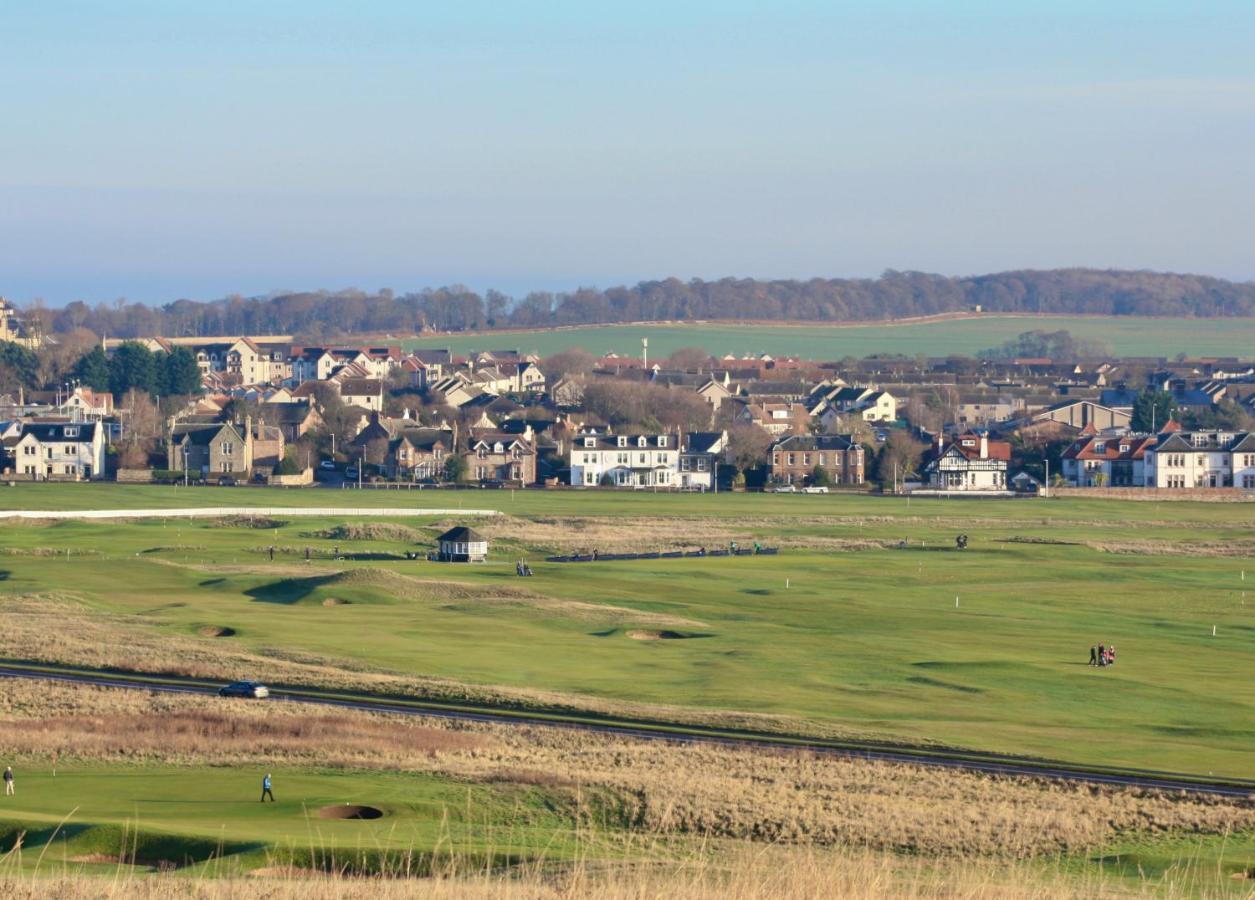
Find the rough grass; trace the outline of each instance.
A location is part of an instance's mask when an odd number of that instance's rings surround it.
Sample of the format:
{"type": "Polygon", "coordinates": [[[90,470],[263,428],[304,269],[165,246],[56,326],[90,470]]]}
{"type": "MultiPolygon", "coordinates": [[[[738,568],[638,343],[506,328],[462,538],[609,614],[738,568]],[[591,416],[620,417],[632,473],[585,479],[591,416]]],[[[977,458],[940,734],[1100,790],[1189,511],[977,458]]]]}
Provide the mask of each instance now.
{"type": "Polygon", "coordinates": [[[46,765],[54,749],[64,761],[284,767],[316,765],[372,771],[418,770],[478,783],[578,785],[610,791],[616,799],[616,822],[634,832],[797,845],[856,847],[941,857],[1035,858],[1045,854],[1086,852],[1125,837],[1182,833],[1213,836],[1255,828],[1255,807],[1242,800],[993,776],[791,752],[771,752],[713,745],[676,744],[552,728],[478,724],[350,711],[314,712],[288,705],[222,701],[216,698],[13,681],[9,706],[0,716],[0,752],[21,768],[46,765]]]}
{"type": "Polygon", "coordinates": [[[422,541],[430,541],[431,535],[417,529],[400,524],[383,522],[367,522],[342,524],[329,528],[307,532],[308,537],[345,541],[385,541],[399,543],[414,543],[422,541]]]}

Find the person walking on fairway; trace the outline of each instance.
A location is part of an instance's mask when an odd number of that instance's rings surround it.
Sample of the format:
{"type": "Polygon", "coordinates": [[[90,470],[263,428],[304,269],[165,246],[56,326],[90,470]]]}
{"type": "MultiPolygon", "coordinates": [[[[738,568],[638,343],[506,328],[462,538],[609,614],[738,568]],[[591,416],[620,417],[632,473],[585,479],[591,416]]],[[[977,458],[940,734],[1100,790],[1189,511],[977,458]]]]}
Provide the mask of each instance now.
{"type": "Polygon", "coordinates": [[[262,783],[262,789],[261,802],[264,802],[268,796],[271,802],[276,802],[271,789],[271,774],[267,773],[263,778],[262,783]]]}
{"type": "Polygon", "coordinates": [[[5,787],[5,795],[14,795],[15,791],[14,786],[14,776],[11,766],[5,768],[3,776],[5,787]]]}

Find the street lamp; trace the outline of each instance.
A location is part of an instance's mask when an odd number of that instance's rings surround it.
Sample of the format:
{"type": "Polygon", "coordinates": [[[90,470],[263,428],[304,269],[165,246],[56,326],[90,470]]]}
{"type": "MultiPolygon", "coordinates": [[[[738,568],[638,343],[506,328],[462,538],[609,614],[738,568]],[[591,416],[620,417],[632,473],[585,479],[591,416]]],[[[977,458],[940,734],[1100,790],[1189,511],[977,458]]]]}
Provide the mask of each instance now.
{"type": "Polygon", "coordinates": [[[185,442],[183,449],[184,463],[184,469],[185,487],[188,486],[189,476],[189,460],[188,462],[189,447],[185,442]]]}

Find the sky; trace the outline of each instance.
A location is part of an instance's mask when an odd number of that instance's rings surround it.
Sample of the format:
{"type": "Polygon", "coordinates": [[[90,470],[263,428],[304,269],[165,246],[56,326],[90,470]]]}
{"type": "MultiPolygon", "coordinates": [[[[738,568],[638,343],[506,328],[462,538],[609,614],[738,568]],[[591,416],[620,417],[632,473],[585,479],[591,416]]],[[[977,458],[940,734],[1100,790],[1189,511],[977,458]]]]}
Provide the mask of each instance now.
{"type": "Polygon", "coordinates": [[[1249,280],[1255,271],[1255,2],[886,1],[882,2],[566,2],[407,2],[63,1],[0,6],[0,293],[20,303],[131,300],[153,303],[312,288],[412,289],[455,283],[510,293],[620,284],[661,277],[859,277],[894,268],[960,274],[1076,265],[1185,271],[1249,280]]]}

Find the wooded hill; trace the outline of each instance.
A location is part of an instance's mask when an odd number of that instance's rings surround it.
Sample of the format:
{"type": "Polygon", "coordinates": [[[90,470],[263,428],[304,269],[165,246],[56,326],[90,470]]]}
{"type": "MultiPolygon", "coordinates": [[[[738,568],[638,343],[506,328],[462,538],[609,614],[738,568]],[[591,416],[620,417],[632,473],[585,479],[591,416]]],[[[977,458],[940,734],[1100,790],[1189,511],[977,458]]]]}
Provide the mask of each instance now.
{"type": "Polygon", "coordinates": [[[584,288],[568,293],[534,292],[518,299],[491,290],[482,295],[460,286],[397,294],[387,289],[372,293],[357,290],[297,292],[249,298],[234,296],[207,302],[180,300],[160,306],[121,302],[93,307],[77,301],[62,309],[28,309],[46,331],[67,332],[79,327],[112,337],[289,334],[312,339],[360,333],[410,333],[426,327],[449,331],[666,320],[877,321],[968,311],[1087,315],[1220,317],[1255,316],[1255,282],[1234,282],[1211,277],[1142,271],[1061,269],[1042,271],[1028,270],[967,277],[890,271],[875,279],[758,280],[726,278],[715,281],[667,279],[605,289],[584,288]]]}

